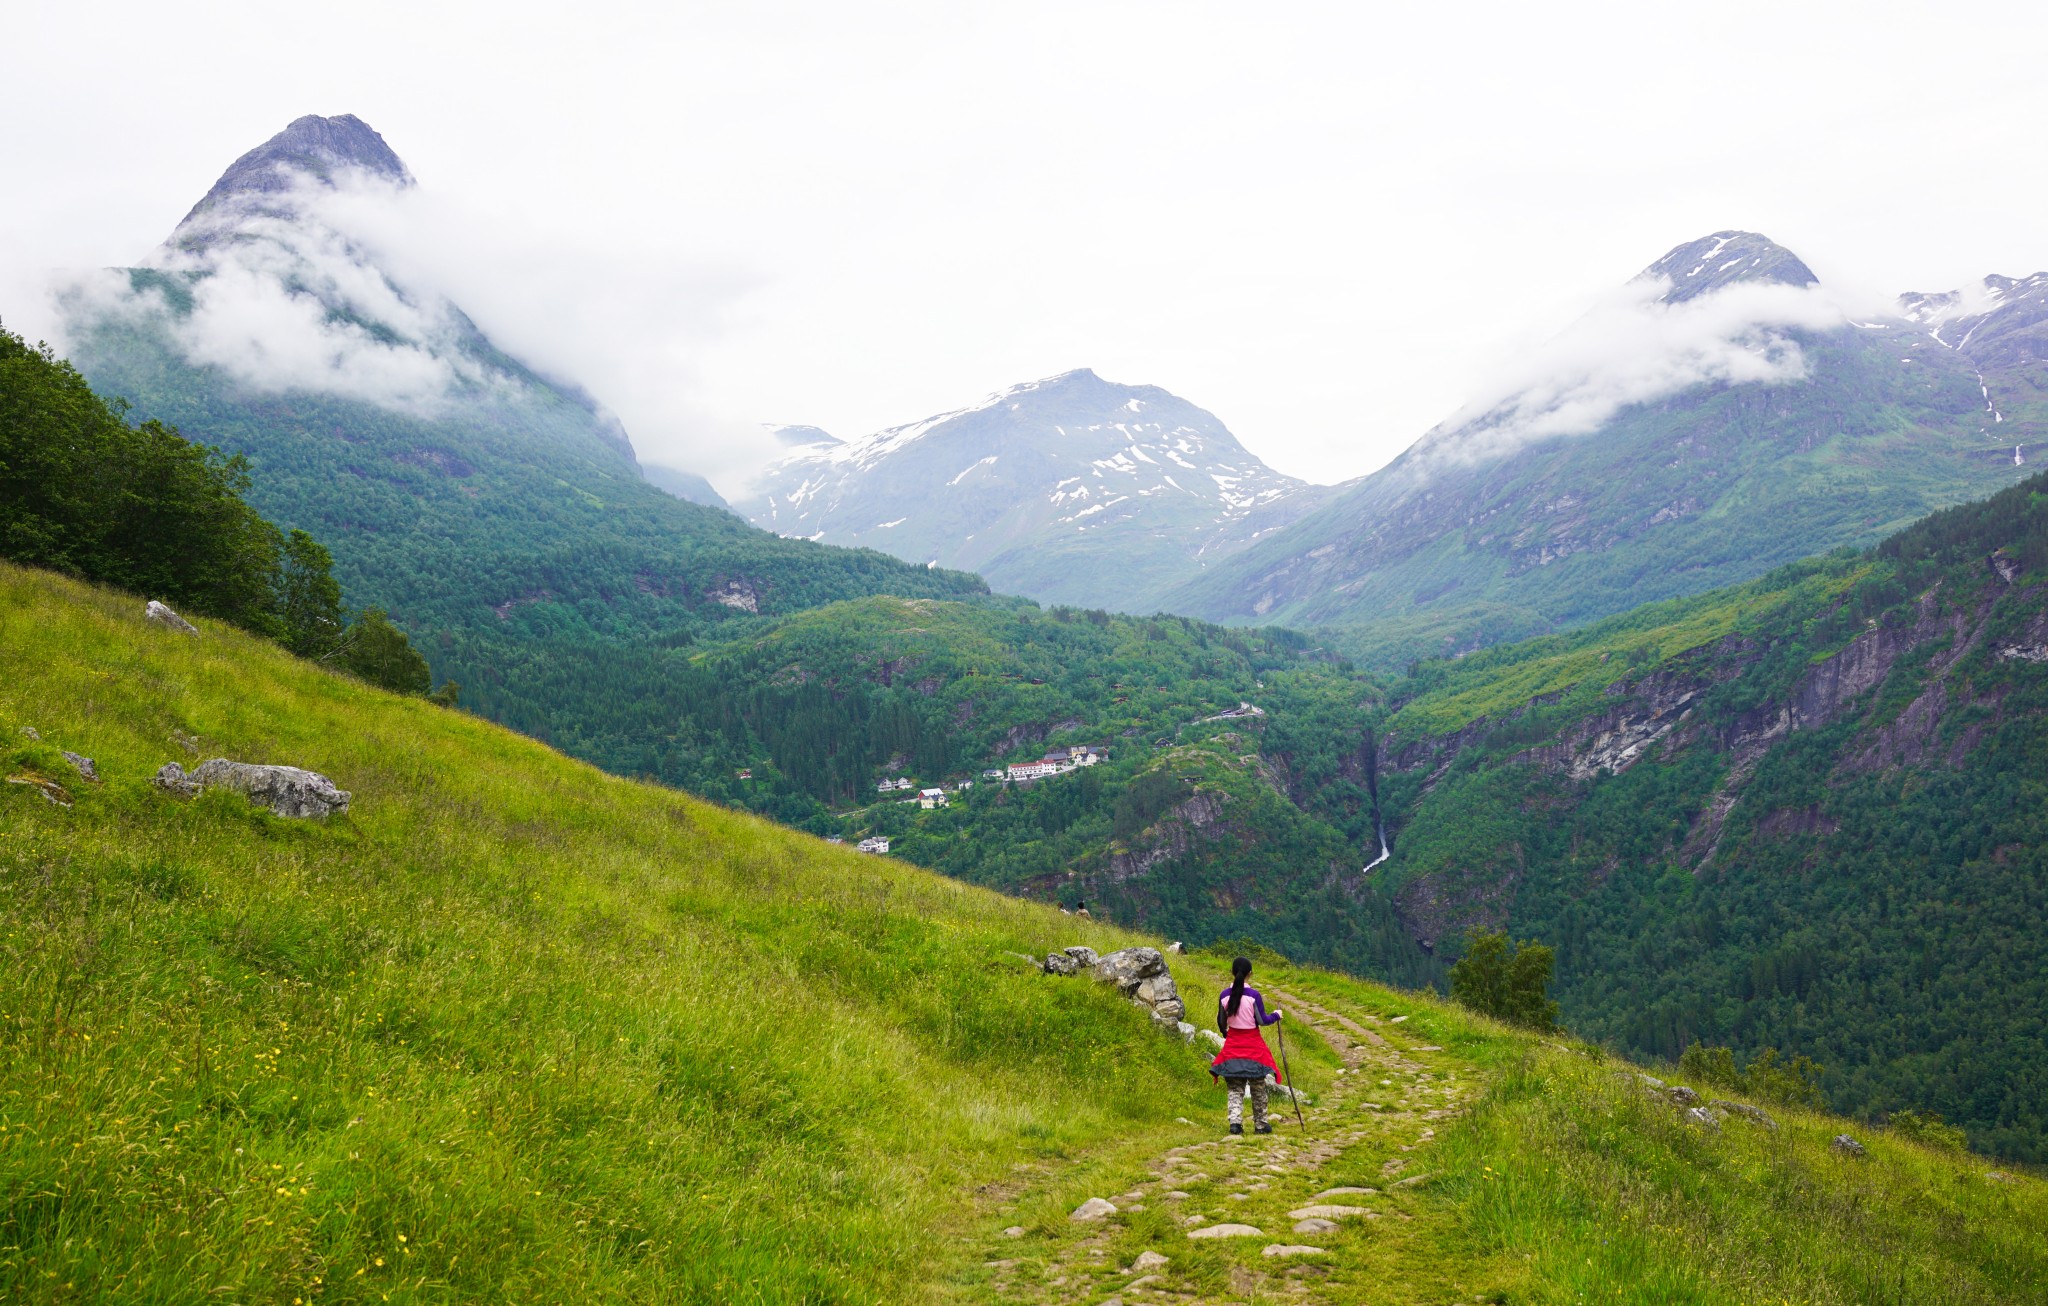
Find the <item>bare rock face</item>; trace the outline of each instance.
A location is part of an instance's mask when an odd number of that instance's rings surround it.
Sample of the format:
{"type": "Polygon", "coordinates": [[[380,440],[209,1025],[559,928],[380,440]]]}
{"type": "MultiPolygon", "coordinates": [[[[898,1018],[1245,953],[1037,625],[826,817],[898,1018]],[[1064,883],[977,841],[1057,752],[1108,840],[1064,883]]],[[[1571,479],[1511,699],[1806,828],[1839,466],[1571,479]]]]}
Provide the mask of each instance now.
{"type": "Polygon", "coordinates": [[[188,622],[168,606],[157,600],[149,600],[145,612],[145,618],[149,621],[179,633],[196,636],[199,632],[195,626],[188,622]]]}
{"type": "Polygon", "coordinates": [[[1126,995],[1135,995],[1143,981],[1166,974],[1166,962],[1158,949],[1149,947],[1134,947],[1119,950],[1100,958],[1093,967],[1095,978],[1101,981],[1113,983],[1126,995]]]}
{"type": "Polygon", "coordinates": [[[169,763],[158,771],[154,784],[170,792],[190,797],[209,787],[222,787],[236,792],[284,817],[301,818],[346,814],[352,795],[339,789],[324,775],[289,766],[250,764],[218,758],[207,761],[188,774],[178,763],[169,763]]]}

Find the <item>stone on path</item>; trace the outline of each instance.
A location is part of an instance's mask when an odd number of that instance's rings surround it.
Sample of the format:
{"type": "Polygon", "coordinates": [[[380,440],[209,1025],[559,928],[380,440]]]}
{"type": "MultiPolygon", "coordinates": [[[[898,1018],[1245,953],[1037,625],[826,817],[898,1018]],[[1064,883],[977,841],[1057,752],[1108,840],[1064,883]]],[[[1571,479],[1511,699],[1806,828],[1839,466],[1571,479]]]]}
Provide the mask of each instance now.
{"type": "Polygon", "coordinates": [[[1393,1186],[1399,1188],[1406,1188],[1418,1186],[1425,1182],[1432,1177],[1430,1173],[1423,1173],[1399,1180],[1393,1186]]]}
{"type": "Polygon", "coordinates": [[[1166,1266],[1170,1258],[1158,1252],[1149,1249],[1140,1253],[1132,1263],[1130,1269],[1135,1272],[1151,1271],[1166,1266]]]}
{"type": "Polygon", "coordinates": [[[1327,1254],[1323,1248],[1306,1245],[1271,1244],[1262,1249],[1262,1255],[1269,1257],[1290,1257],[1300,1255],[1318,1255],[1327,1254]]]}
{"type": "Polygon", "coordinates": [[[1113,1203],[1101,1198],[1091,1198],[1084,1202],[1071,1213],[1070,1220],[1081,1222],[1098,1221],[1116,1213],[1118,1209],[1113,1203]]]}
{"type": "Polygon", "coordinates": [[[150,600],[146,607],[145,616],[148,621],[158,624],[178,633],[197,636],[199,630],[166,605],[156,600],[150,600]]]}
{"type": "Polygon", "coordinates": [[[1378,1190],[1370,1187],[1343,1186],[1327,1189],[1315,1195],[1312,1200],[1319,1201],[1336,1196],[1359,1196],[1378,1195],[1378,1190]]]}
{"type": "Polygon", "coordinates": [[[1308,1218],[1296,1222],[1293,1227],[1293,1232],[1308,1234],[1314,1234],[1334,1232],[1338,1230],[1339,1226],[1335,1221],[1319,1218],[1308,1218]]]}
{"type": "Polygon", "coordinates": [[[1368,1209],[1356,1206],[1335,1204],[1314,1204],[1288,1212],[1289,1217],[1296,1220],[1317,1219],[1341,1219],[1349,1217],[1368,1214],[1368,1209]]]}
{"type": "Polygon", "coordinates": [[[1264,1236],[1263,1231],[1253,1226],[1234,1223],[1221,1223],[1191,1230],[1187,1235],[1191,1239],[1207,1239],[1264,1236]]]}
{"type": "Polygon", "coordinates": [[[1867,1149],[1859,1142],[1847,1134],[1841,1134],[1834,1137],[1830,1145],[1833,1151],[1847,1156],[1860,1158],[1867,1155],[1867,1149]]]}

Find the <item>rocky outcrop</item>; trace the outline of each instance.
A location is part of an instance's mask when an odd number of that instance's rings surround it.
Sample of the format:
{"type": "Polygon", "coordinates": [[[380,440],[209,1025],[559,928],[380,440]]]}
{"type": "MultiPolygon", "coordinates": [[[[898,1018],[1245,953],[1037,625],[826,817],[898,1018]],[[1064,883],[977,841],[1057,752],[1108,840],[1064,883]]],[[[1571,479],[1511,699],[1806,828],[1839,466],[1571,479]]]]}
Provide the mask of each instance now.
{"type": "Polygon", "coordinates": [[[1200,841],[1211,837],[1211,831],[1220,824],[1229,799],[1222,791],[1201,790],[1166,812],[1137,838],[1130,848],[1112,853],[1107,867],[1110,882],[1119,883],[1145,875],[1154,868],[1184,856],[1200,841]]]}
{"type": "Polygon", "coordinates": [[[281,816],[296,818],[328,817],[347,813],[352,795],[337,788],[327,776],[290,766],[249,764],[216,757],[188,773],[175,761],[161,768],[153,781],[159,788],[181,796],[194,796],[208,788],[217,787],[234,791],[281,816]]]}
{"type": "Polygon", "coordinates": [[[1185,1023],[1185,1008],[1160,950],[1150,947],[1125,948],[1099,957],[1092,949],[1076,945],[1048,955],[1042,968],[1049,975],[1075,975],[1085,969],[1097,981],[1114,985],[1120,993],[1147,1010],[1156,1024],[1172,1030],[1185,1040],[1192,1040],[1198,1031],[1185,1023]]]}
{"type": "Polygon", "coordinates": [[[1830,1148],[1838,1154],[1854,1158],[1862,1158],[1867,1156],[1867,1149],[1857,1140],[1846,1134],[1841,1134],[1832,1138],[1830,1148]]]}
{"type": "Polygon", "coordinates": [[[759,613],[761,596],[757,583],[749,578],[741,577],[726,580],[722,585],[715,586],[706,596],[724,606],[749,613],[759,613]]]}
{"type": "Polygon", "coordinates": [[[195,636],[199,634],[197,628],[183,618],[168,606],[157,600],[149,600],[145,610],[145,619],[153,623],[178,633],[195,636]]]}

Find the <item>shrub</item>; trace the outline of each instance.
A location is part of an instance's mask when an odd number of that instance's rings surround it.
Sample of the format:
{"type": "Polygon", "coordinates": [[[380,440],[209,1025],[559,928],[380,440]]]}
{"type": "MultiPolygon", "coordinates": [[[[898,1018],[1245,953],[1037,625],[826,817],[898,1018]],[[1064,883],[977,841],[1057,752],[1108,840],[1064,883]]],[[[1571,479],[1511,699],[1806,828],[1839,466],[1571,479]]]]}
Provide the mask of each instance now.
{"type": "Polygon", "coordinates": [[[1946,1123],[1939,1113],[1902,1110],[1891,1113],[1886,1126],[1895,1134],[1942,1150],[1961,1151],[1967,1148],[1967,1135],[1960,1127],[1946,1123]]]}
{"type": "Polygon", "coordinates": [[[1534,941],[1511,941],[1505,931],[1487,932],[1475,929],[1468,935],[1465,954],[1450,969],[1452,1000],[1498,1019],[1545,1032],[1556,1029],[1560,1004],[1546,996],[1554,965],[1554,950],[1534,941]]]}

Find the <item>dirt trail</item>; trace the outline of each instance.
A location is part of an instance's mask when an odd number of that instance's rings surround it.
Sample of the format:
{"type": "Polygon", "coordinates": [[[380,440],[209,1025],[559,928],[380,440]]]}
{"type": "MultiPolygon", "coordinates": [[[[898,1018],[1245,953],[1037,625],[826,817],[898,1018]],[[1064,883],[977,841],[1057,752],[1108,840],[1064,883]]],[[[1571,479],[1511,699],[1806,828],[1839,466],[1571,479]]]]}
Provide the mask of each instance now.
{"type": "Polygon", "coordinates": [[[1049,1236],[1041,1229],[997,1240],[978,1294],[982,1300],[1043,1306],[1173,1303],[1177,1306],[1221,1306],[1225,1303],[1316,1303],[1361,1300],[1357,1283],[1345,1283],[1346,1246],[1379,1236],[1387,1222],[1411,1220],[1437,1123],[1461,1110],[1481,1088],[1477,1070],[1440,1048],[1413,1044],[1395,1019],[1278,990],[1267,991],[1290,1025],[1314,1030],[1340,1055],[1345,1069],[1305,1111],[1305,1133],[1283,1093],[1273,1094],[1273,1136],[1225,1135],[1220,1091],[1213,1118],[1190,1124],[1192,1140],[1144,1160],[1145,1179],[1122,1192],[1102,1194],[1119,1212],[1097,1223],[1074,1223],[1049,1236]],[[1131,1233],[1147,1229],[1166,1234],[1149,1240],[1168,1263],[1137,1265],[1131,1233]],[[1225,1224],[1252,1226],[1257,1235],[1190,1239],[1197,1230],[1225,1224]],[[1269,1253],[1275,1247],[1323,1249],[1289,1254],[1269,1253]]]}

